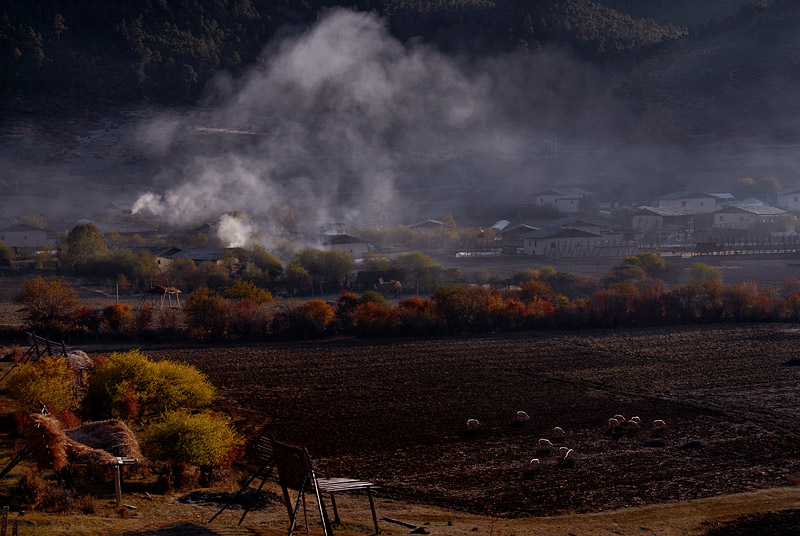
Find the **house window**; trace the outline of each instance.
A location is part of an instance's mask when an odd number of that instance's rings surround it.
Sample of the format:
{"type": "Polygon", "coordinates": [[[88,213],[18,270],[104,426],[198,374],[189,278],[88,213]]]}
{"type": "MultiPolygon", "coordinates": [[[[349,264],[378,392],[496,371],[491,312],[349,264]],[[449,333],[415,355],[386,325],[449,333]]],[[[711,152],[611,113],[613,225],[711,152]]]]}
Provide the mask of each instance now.
{"type": "Polygon", "coordinates": [[[794,201],[797,202],[798,200],[798,196],[794,196],[794,201]]]}
{"type": "Polygon", "coordinates": [[[700,204],[700,206],[704,206],[704,202],[701,201],[700,204]]]}
{"type": "Polygon", "coordinates": [[[686,207],[686,201],[682,201],[682,207],[686,207]]]}
{"type": "Polygon", "coordinates": [[[554,249],[556,246],[556,242],[554,241],[552,242],[551,243],[551,249],[554,249]]]}

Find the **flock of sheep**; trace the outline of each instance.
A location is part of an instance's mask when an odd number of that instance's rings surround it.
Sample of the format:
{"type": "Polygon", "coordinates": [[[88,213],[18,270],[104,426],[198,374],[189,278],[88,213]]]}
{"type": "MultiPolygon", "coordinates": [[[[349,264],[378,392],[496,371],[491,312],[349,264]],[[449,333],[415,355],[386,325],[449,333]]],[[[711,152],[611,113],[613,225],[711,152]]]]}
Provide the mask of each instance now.
{"type": "MultiPolygon", "coordinates": [[[[542,438],[538,440],[536,447],[537,458],[533,458],[527,464],[525,473],[529,475],[539,471],[542,464],[539,457],[545,457],[554,456],[559,467],[571,467],[575,465],[577,455],[574,450],[566,446],[559,446],[556,450],[556,445],[563,443],[567,436],[563,428],[556,426],[553,430],[551,438],[542,438]]],[[[642,428],[642,419],[636,415],[627,420],[622,414],[618,414],[608,420],[606,434],[614,438],[619,438],[625,435],[632,437],[636,436],[642,428]]],[[[665,420],[657,419],[652,422],[651,429],[653,435],[662,436],[666,428],[665,420]]],[[[516,426],[522,426],[530,420],[530,416],[524,411],[518,411],[512,424],[516,426]]],[[[481,430],[481,424],[477,419],[471,418],[466,423],[467,431],[473,433],[481,430]]]]}

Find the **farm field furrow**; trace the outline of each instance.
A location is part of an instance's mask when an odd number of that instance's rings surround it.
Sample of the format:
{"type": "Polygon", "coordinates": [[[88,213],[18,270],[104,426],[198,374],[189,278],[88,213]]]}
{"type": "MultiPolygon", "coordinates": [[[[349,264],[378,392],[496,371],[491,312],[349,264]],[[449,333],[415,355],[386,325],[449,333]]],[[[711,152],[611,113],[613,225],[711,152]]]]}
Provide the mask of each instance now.
{"type": "Polygon", "coordinates": [[[347,340],[237,347],[216,347],[149,351],[154,357],[175,359],[200,367],[220,390],[219,408],[232,413],[243,433],[252,437],[266,429],[282,439],[307,446],[323,471],[377,480],[390,497],[498,515],[550,515],[561,512],[585,512],[681,500],[797,483],[800,478],[800,427],[797,410],[800,405],[800,367],[783,366],[796,353],[800,331],[773,325],[731,325],[703,327],[516,334],[478,337],[370,342],[347,340]],[[551,438],[554,425],[568,432],[563,444],[579,454],[574,467],[559,467],[554,456],[536,450],[538,438],[551,438]],[[643,431],[615,438],[606,434],[607,419],[616,414],[642,417],[643,431]],[[517,410],[525,410],[531,418],[523,427],[511,425],[517,410]],[[655,418],[667,421],[666,432],[658,436],[650,425],[655,418]],[[526,473],[527,462],[537,456],[542,462],[538,473],[526,473]],[[482,422],[478,432],[468,432],[464,424],[471,417],[482,422]]]}

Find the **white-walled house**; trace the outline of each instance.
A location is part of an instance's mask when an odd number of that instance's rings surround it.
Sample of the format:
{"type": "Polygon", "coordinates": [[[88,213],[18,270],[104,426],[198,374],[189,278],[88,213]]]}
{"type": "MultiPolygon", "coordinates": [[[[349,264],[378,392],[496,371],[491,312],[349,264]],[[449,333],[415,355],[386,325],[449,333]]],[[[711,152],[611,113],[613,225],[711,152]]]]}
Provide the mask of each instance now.
{"type": "Polygon", "coordinates": [[[552,189],[541,192],[534,195],[534,203],[536,207],[542,207],[549,206],[555,208],[558,212],[570,214],[578,212],[581,199],[593,194],[591,192],[578,188],[561,188],[559,189],[552,189]]]}
{"type": "Polygon", "coordinates": [[[602,236],[582,230],[565,228],[545,228],[523,235],[523,254],[531,256],[545,255],[554,257],[561,256],[575,256],[588,255],[606,241],[602,236]]]}
{"type": "Polygon", "coordinates": [[[685,228],[692,226],[693,218],[698,214],[694,211],[687,208],[663,207],[641,207],[632,214],[632,229],[637,232],[643,233],[655,231],[665,226],[679,226],[685,228]]]}
{"type": "Polygon", "coordinates": [[[777,207],[789,211],[800,211],[800,185],[792,187],[777,192],[777,195],[776,203],[777,207]]]}
{"type": "Polygon", "coordinates": [[[761,204],[754,204],[752,205],[731,205],[723,208],[714,213],[714,222],[713,227],[716,229],[727,229],[750,230],[759,225],[768,225],[777,223],[787,216],[787,212],[779,208],[761,204]]]}
{"type": "Polygon", "coordinates": [[[713,195],[699,192],[674,192],[674,193],[663,196],[658,199],[656,204],[658,208],[679,208],[691,210],[696,214],[714,213],[723,200],[713,195]]]}
{"type": "Polygon", "coordinates": [[[370,246],[367,241],[345,234],[338,234],[324,237],[321,244],[321,249],[326,250],[333,250],[337,249],[347,251],[353,254],[354,258],[358,259],[363,258],[365,254],[369,251],[370,246]]]}
{"type": "Polygon", "coordinates": [[[26,224],[17,224],[1,229],[0,230],[0,242],[10,247],[24,249],[34,249],[38,250],[47,244],[46,231],[42,229],[26,224]]]}

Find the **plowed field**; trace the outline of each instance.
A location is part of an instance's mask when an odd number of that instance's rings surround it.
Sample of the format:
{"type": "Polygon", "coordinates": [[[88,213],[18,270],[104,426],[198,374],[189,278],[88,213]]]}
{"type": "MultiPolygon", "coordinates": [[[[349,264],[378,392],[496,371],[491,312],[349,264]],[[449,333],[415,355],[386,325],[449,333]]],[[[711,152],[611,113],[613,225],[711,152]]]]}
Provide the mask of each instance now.
{"type": "Polygon", "coordinates": [[[242,431],[252,437],[262,430],[272,431],[279,439],[306,445],[324,472],[377,480],[387,496],[499,515],[547,515],[569,511],[583,512],[694,498],[800,482],[800,367],[783,365],[797,354],[800,332],[780,326],[715,327],[604,331],[372,342],[346,340],[296,344],[149,351],[153,357],[177,359],[200,367],[220,389],[219,408],[234,414],[242,431]],[[557,466],[555,457],[535,452],[537,439],[551,437],[554,425],[568,431],[564,444],[579,453],[576,465],[570,468],[557,466]],[[614,438],[606,435],[606,421],[615,414],[640,416],[645,424],[639,435],[614,438]],[[511,426],[517,410],[525,410],[532,418],[522,427],[511,426]],[[535,456],[543,461],[540,472],[526,475],[526,463],[535,456]],[[668,425],[663,437],[654,437],[652,420],[663,419],[668,425]],[[483,425],[477,433],[467,433],[465,423],[473,417],[483,425]]]}

